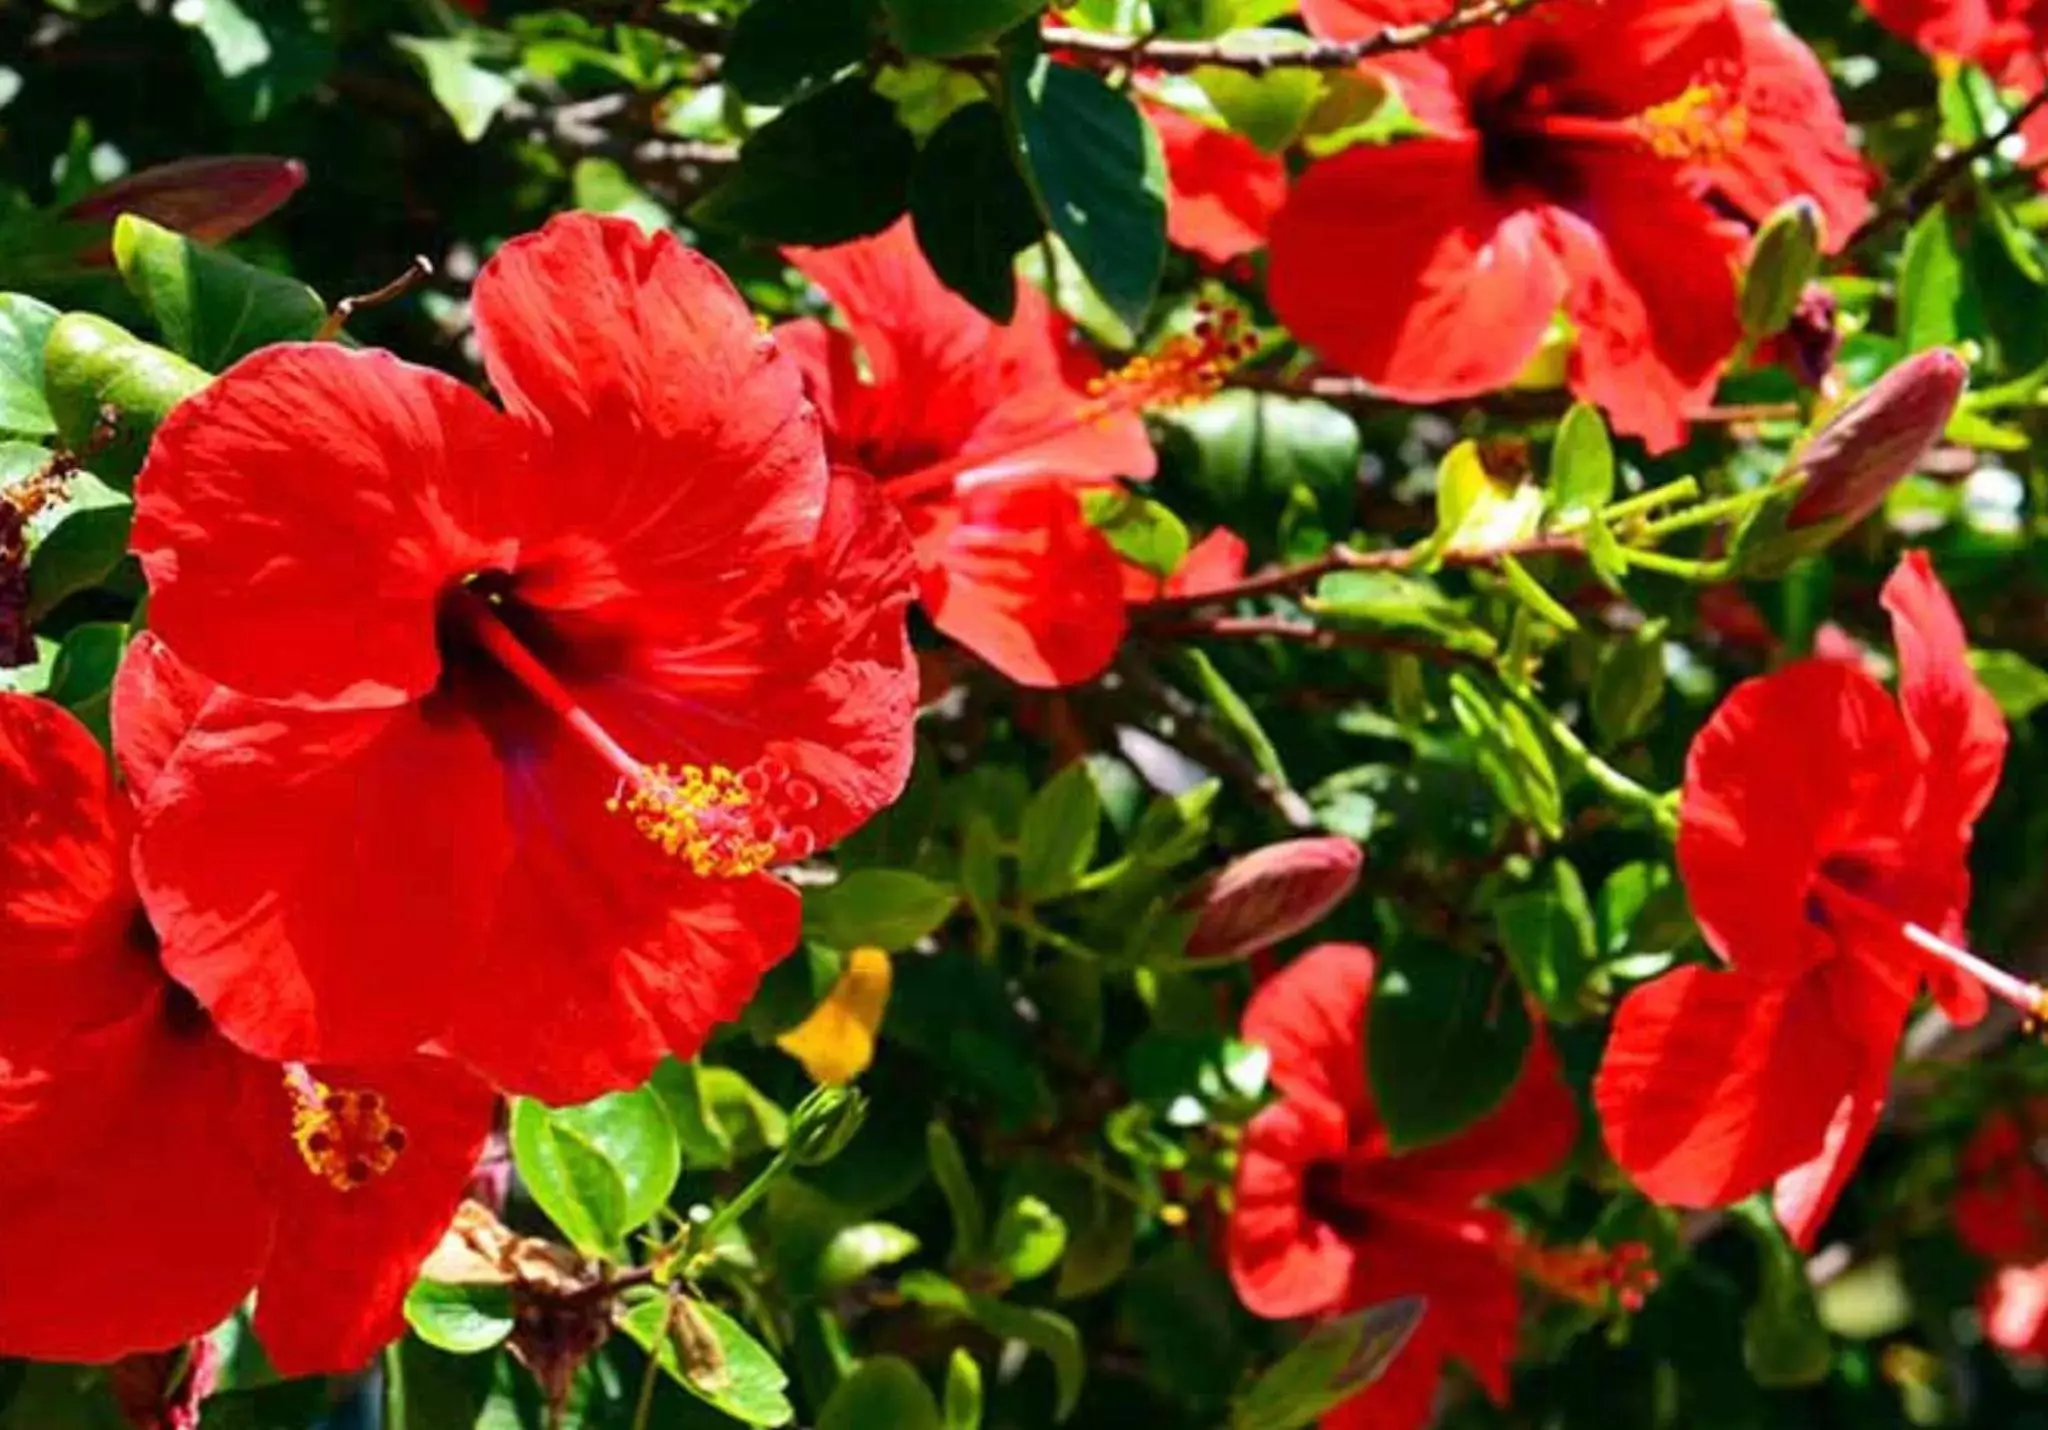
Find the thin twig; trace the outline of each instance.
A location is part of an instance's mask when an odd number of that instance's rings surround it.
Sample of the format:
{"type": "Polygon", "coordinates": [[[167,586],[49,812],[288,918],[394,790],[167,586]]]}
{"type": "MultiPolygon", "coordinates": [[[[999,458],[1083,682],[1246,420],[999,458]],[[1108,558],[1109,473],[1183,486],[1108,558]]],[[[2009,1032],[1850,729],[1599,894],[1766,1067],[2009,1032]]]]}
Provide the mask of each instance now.
{"type": "Polygon", "coordinates": [[[359,310],[395,301],[431,278],[434,272],[433,264],[424,256],[415,256],[406,270],[397,277],[369,293],[342,298],[335,305],[314,336],[314,341],[330,341],[339,337],[346,325],[359,310]]]}
{"type": "MultiPolygon", "coordinates": [[[[1480,396],[1432,403],[1409,403],[1393,398],[1360,379],[1332,374],[1285,376],[1255,370],[1238,372],[1224,385],[1278,395],[1309,397],[1354,410],[1379,411],[1411,417],[1422,410],[1455,417],[1475,412],[1509,419],[1532,419],[1561,416],[1574,400],[1571,392],[1561,389],[1537,391],[1504,390],[1480,396]]],[[[1687,421],[1701,425],[1735,426],[1800,419],[1803,410],[1797,401],[1710,405],[1687,414],[1687,421]]]]}
{"type": "MultiPolygon", "coordinates": [[[[1317,583],[1324,575],[1347,570],[1403,571],[1420,564],[1428,553],[1420,546],[1361,552],[1340,544],[1324,555],[1298,565],[1250,576],[1226,586],[1193,595],[1161,597],[1133,609],[1133,621],[1150,625],[1196,609],[1259,596],[1293,592],[1317,583]]],[[[1585,550],[1583,537],[1573,533],[1548,533],[1495,547],[1455,549],[1437,554],[1443,567],[1468,568],[1498,566],[1504,559],[1554,555],[1582,556],[1585,550]]]]}
{"type": "Polygon", "coordinates": [[[1977,160],[1990,155],[2021,130],[2025,123],[2048,104],[2048,86],[2044,86],[2008,115],[2006,122],[1970,145],[1944,155],[1862,225],[1851,238],[1850,245],[1861,244],[1890,230],[1893,226],[1914,221],[1944,198],[1950,186],[1966,175],[1977,160]]]}
{"type": "Polygon", "coordinates": [[[1204,618],[1152,623],[1142,628],[1144,636],[1161,641],[1216,639],[1273,639],[1321,650],[1360,649],[1415,656],[1445,663],[1471,664],[1490,669],[1491,663],[1477,653],[1458,650],[1424,640],[1372,631],[1340,629],[1319,626],[1313,622],[1278,616],[1219,616],[1204,618]]]}

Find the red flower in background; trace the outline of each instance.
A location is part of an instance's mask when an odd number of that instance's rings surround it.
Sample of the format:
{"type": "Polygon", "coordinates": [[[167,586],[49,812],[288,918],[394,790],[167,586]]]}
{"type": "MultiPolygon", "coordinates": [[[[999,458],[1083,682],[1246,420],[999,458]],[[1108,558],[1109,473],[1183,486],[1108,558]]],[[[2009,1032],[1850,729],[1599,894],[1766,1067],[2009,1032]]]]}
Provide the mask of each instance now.
{"type": "Polygon", "coordinates": [[[506,411],[439,373],[331,345],[275,346],[243,361],[171,415],[140,477],[133,543],[151,583],[151,621],[183,659],[250,699],[210,703],[150,798],[140,833],[137,874],[168,945],[167,965],[240,1045],[263,1056],[358,1060],[401,1053],[437,1036],[505,1088],[569,1102],[640,1082],[665,1052],[692,1053],[797,939],[798,899],[768,868],[838,837],[896,796],[909,770],[915,687],[905,625],[910,560],[899,525],[857,474],[832,475],[800,375],[708,261],[629,222],[577,214],[504,246],[477,279],[473,306],[486,366],[506,411]]]}
{"type": "Polygon", "coordinates": [[[1610,1149],[1638,1185],[1658,1200],[1689,1206],[1726,1205],[1775,1182],[1779,1215],[1797,1242],[1809,1244],[1863,1152],[1883,1104],[1904,1019],[1924,979],[1957,1021],[1981,1017],[1987,992],[2036,1004],[2036,991],[1942,942],[1962,936],[1968,902],[1970,832],[1997,784],[2007,738],[2002,714],[1971,672],[1959,618],[1923,553],[1910,553],[1884,587],[1902,672],[1897,702],[1859,666],[1831,660],[1804,661],[1737,687],[1696,738],[1686,765],[1678,864],[1703,936],[1728,968],[1686,967],[1630,992],[1621,1005],[1594,1091],[1610,1149]]]}
{"type": "Polygon", "coordinates": [[[1987,1339],[2005,1351],[2037,1357],[2048,1356],[2048,1161],[2048,1143],[2048,1100],[2036,1099],[2016,1110],[2000,1110],[1987,1117],[1962,1152],[1953,1209],[1958,1236],[1967,1248],[1995,1264],[1979,1291],[1979,1304],[1987,1339]]]}
{"type": "MultiPolygon", "coordinates": [[[[481,1081],[445,1058],[416,1055],[382,1065],[305,1067],[257,1061],[219,1034],[198,1004],[163,972],[160,944],[129,879],[130,801],[111,787],[101,748],[67,711],[23,696],[0,695],[0,816],[11,835],[0,847],[0,976],[8,990],[0,1027],[0,1355],[93,1363],[174,1346],[211,1329],[256,1288],[256,1332],[284,1374],[353,1370],[402,1330],[401,1299],[456,1208],[492,1121],[495,1098],[481,1081]]],[[[120,758],[130,789],[146,789],[173,758],[182,729],[211,696],[145,636],[132,652],[114,691],[120,758]]]]}
{"type": "Polygon", "coordinates": [[[1217,528],[1191,547],[1170,576],[1162,578],[1154,572],[1131,563],[1123,565],[1123,591],[1126,602],[1140,603],[1163,598],[1197,597],[1225,590],[1245,578],[1248,550],[1245,540],[1226,528],[1217,528]]]}
{"type": "MultiPolygon", "coordinates": [[[[1865,177],[1820,64],[1757,0],[1568,0],[1499,26],[1470,28],[1421,51],[1373,62],[1431,134],[1382,146],[1356,146],[1311,168],[1272,228],[1270,295],[1281,319],[1333,363],[1404,400],[1430,401],[1485,392],[1512,380],[1538,348],[1558,309],[1578,328],[1569,377],[1574,392],[1607,408],[1616,426],[1664,450],[1684,440],[1686,411],[1705,401],[1739,336],[1733,270],[1742,240],[1708,199],[1758,219],[1795,194],[1810,193],[1822,208],[1831,245],[1843,244],[1868,212],[1865,177]]],[[[1440,16],[1444,8],[1405,0],[1304,0],[1310,27],[1337,39],[1440,16]]]]}
{"type": "Polygon", "coordinates": [[[824,250],[792,249],[790,260],[833,299],[846,323],[844,331],[807,319],[782,325],[777,334],[799,362],[824,413],[833,456],[873,474],[909,525],[916,547],[923,605],[937,627],[1016,682],[1040,687],[1077,683],[1099,674],[1115,653],[1125,630],[1122,559],[1085,517],[1080,492],[1151,475],[1157,462],[1138,414],[1146,404],[1182,398],[1213,383],[1220,339],[1190,340],[1107,377],[1039,291],[1020,284],[1014,321],[999,326],[945,288],[924,260],[907,220],[875,237],[824,250]]]}
{"type": "Polygon", "coordinates": [[[1323,1422],[1349,1430],[1403,1430],[1426,1421],[1446,1358],[1462,1360],[1497,1401],[1504,1400],[1519,1320],[1518,1270],[1573,1295],[1600,1300],[1611,1287],[1631,1296],[1638,1266],[1632,1251],[1614,1258],[1533,1247],[1521,1239],[1504,1214],[1476,1205],[1482,1198],[1549,1171],[1568,1155],[1577,1135],[1577,1112],[1548,1044],[1539,1038],[1504,1105],[1447,1141],[1407,1152],[1394,1151],[1377,1116],[1366,1077],[1366,1024],[1375,973],[1374,954],[1361,946],[1332,944],[1312,949],[1258,989],[1244,1013],[1243,1037],[1267,1047],[1280,1100],[1253,1118],[1242,1144],[1227,1245],[1228,1271],[1240,1298],[1254,1313],[1276,1319],[1334,1314],[1413,1294],[1427,1297],[1427,1311],[1405,1350],[1380,1379],[1323,1422]]]}
{"type": "Polygon", "coordinates": [[[1167,231],[1170,242],[1215,264],[1225,264],[1264,247],[1272,219],[1287,198],[1287,170],[1281,159],[1260,149],[1248,138],[1210,124],[1164,104],[1148,103],[1144,109],[1161,141],[1168,179],[1167,231]]]}

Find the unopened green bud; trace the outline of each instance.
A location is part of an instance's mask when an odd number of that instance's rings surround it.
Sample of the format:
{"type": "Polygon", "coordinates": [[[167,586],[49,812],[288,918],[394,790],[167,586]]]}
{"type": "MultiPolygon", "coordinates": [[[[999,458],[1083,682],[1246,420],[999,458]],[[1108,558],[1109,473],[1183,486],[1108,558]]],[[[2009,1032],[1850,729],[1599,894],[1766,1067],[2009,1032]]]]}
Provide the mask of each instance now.
{"type": "Polygon", "coordinates": [[[1821,240],[1821,216],[1813,201],[1802,196],[1785,203],[1770,216],[1756,236],[1740,291],[1739,312],[1744,335],[1755,343],[1783,330],[1791,320],[1806,286],[1818,270],[1821,240]]]}
{"type": "Polygon", "coordinates": [[[865,1096],[856,1089],[842,1086],[821,1086],[806,1097],[793,1112],[788,1135],[791,1152],[800,1165],[815,1166],[832,1160],[848,1145],[864,1123],[868,1105],[865,1096]]]}

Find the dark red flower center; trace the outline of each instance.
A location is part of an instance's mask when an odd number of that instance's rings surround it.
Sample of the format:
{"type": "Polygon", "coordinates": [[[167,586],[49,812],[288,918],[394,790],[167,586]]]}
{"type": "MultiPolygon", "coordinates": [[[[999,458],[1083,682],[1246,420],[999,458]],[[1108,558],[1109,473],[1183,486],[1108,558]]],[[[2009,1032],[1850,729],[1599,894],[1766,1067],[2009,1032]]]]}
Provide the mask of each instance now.
{"type": "Polygon", "coordinates": [[[554,720],[596,757],[614,777],[605,807],[627,818],[641,834],[703,878],[738,878],[809,856],[816,844],[810,829],[784,822],[769,806],[795,814],[817,806],[817,787],[770,757],[738,770],[719,764],[646,762],[628,750],[566,686],[556,670],[574,669],[575,649],[518,598],[516,578],[488,572],[448,593],[441,613],[441,645],[453,682],[484,682],[484,698],[468,697],[486,711],[504,706],[504,696],[487,693],[509,680],[524,700],[524,713],[554,720]]]}
{"type": "Polygon", "coordinates": [[[392,1118],[384,1098],[374,1090],[332,1089],[295,1064],[286,1070],[284,1081],[293,1108],[292,1138],[308,1170],[339,1192],[354,1192],[390,1171],[409,1144],[408,1134],[392,1118]]]}

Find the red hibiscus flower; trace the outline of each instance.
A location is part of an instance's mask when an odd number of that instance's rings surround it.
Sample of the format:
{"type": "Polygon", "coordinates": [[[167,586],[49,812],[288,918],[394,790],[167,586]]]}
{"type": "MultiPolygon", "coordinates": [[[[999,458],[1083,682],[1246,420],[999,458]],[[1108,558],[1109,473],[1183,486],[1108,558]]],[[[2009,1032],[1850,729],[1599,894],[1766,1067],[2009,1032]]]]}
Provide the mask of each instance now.
{"type": "Polygon", "coordinates": [[[1287,175],[1284,163],[1241,135],[1213,126],[1170,106],[1153,103],[1144,108],[1162,144],[1168,179],[1167,229],[1170,242],[1217,265],[1227,264],[1264,246],[1272,219],[1287,198],[1287,175]]]}
{"type": "MultiPolygon", "coordinates": [[[[1429,48],[1376,63],[1431,136],[1347,150],[1309,170],[1272,226],[1270,296],[1282,320],[1332,362],[1396,396],[1426,402],[1487,391],[1512,380],[1537,349],[1560,306],[1578,331],[1569,374],[1572,391],[1607,408],[1616,426],[1663,450],[1684,440],[1686,411],[1704,401],[1739,336],[1733,275],[1740,231],[1718,217],[1710,197],[1756,219],[1799,192],[1820,203],[1831,245],[1843,244],[1867,213],[1866,180],[1819,62],[1756,0],[1566,0],[1500,26],[1470,28],[1429,48]]],[[[1340,39],[1443,13],[1407,0],[1304,0],[1311,27],[1340,39]]]]}
{"type": "Polygon", "coordinates": [[[1366,1021],[1376,969],[1373,953],[1356,945],[1325,945],[1311,950],[1257,990],[1244,1015],[1243,1036],[1268,1048],[1279,1101],[1253,1118],[1243,1141],[1227,1241],[1228,1271],[1240,1298],[1254,1313],[1274,1319],[1336,1314],[1404,1296],[1426,1296],[1429,1308],[1407,1347],[1382,1378],[1323,1422],[1349,1430],[1400,1430],[1426,1422],[1445,1359],[1461,1360],[1497,1400],[1505,1400],[1519,1317],[1518,1270],[1578,1298],[1603,1299],[1609,1287],[1633,1297],[1639,1265],[1633,1248],[1621,1256],[1547,1250],[1524,1243],[1503,1213],[1476,1205],[1481,1198],[1548,1171],[1568,1155],[1577,1134],[1577,1112],[1546,1041],[1533,1046],[1517,1084],[1499,1109],[1447,1141],[1404,1153],[1393,1149],[1375,1111],[1365,1072],[1366,1021]]]}
{"type": "Polygon", "coordinates": [[[2048,1101],[2036,1100],[2014,1110],[1999,1110],[1986,1119],[1963,1150],[1953,1208],[1958,1237],[1972,1251],[1995,1264],[1980,1289],[1979,1302],[1987,1339],[2004,1350],[2030,1356],[2048,1356],[2048,1165],[2043,1162],[2043,1135],[2048,1132],[2048,1101]]]}
{"type": "Polygon", "coordinates": [[[799,901],[768,869],[835,838],[895,797],[908,773],[915,693],[905,625],[910,569],[901,528],[858,473],[832,474],[800,374],[708,261],[625,221],[573,214],[506,245],[478,276],[474,320],[502,412],[451,379],[380,353],[291,344],[255,353],[178,409],[160,431],[139,481],[134,543],[150,582],[152,622],[181,657],[249,699],[211,704],[151,795],[138,840],[137,873],[168,946],[167,964],[236,1042],[261,1056],[353,1061],[398,1054],[437,1036],[507,1089],[571,1102],[639,1082],[666,1051],[687,1055],[745,1004],[763,970],[795,944],[799,901]]]}
{"type": "Polygon", "coordinates": [[[1724,1205],[1775,1183],[1780,1217],[1797,1242],[1809,1245],[1875,1128],[1905,1016],[1923,980],[1959,1022],[1982,1016],[1988,991],[2036,1010],[2041,993],[1953,946],[1965,927],[1970,831],[1997,784],[2007,737],[2002,715],[1969,669],[1959,618],[1923,553],[1910,553],[1884,588],[1902,672],[1897,702],[1857,664],[1810,659],[1738,686],[1692,744],[1684,785],[1677,861],[1703,935],[1727,968],[1685,967],[1631,992],[1621,1005],[1594,1091],[1610,1149],[1641,1188],[1659,1200],[1689,1206],[1724,1205]]]}
{"type": "MultiPolygon", "coordinates": [[[[481,1081],[445,1058],[417,1055],[376,1066],[282,1065],[253,1059],[220,1034],[194,999],[163,972],[160,943],[129,878],[130,800],[113,789],[99,745],[65,710],[27,697],[0,696],[0,816],[11,835],[0,847],[0,974],[8,988],[0,1030],[0,1355],[91,1363],[174,1346],[212,1328],[255,1288],[257,1335],[285,1374],[352,1370],[402,1330],[401,1298],[455,1210],[492,1120],[494,1097],[481,1081]]],[[[173,758],[180,730],[210,695],[145,636],[125,666],[114,699],[122,768],[131,789],[146,789],[173,758]]]]}
{"type": "Polygon", "coordinates": [[[1126,602],[1144,602],[1165,598],[1195,598],[1227,590],[1245,577],[1248,549],[1243,539],[1226,528],[1217,528],[1191,547],[1169,578],[1139,566],[1127,562],[1122,569],[1123,592],[1126,602]]]}
{"type": "Polygon", "coordinates": [[[1088,680],[1108,665],[1124,634],[1122,562],[1084,514],[1079,492],[1153,474],[1156,460],[1138,413],[1148,403],[1176,400],[1213,384],[1217,347],[1194,339],[1107,378],[1039,291],[1021,284],[1013,322],[998,326],[944,287],[923,258],[907,220],[875,237],[825,250],[792,249],[790,260],[833,299],[846,323],[844,331],[807,319],[783,325],[777,333],[799,362],[824,413],[834,456],[873,474],[907,521],[916,544],[923,605],[937,627],[1018,683],[1043,688],[1088,680]]]}

